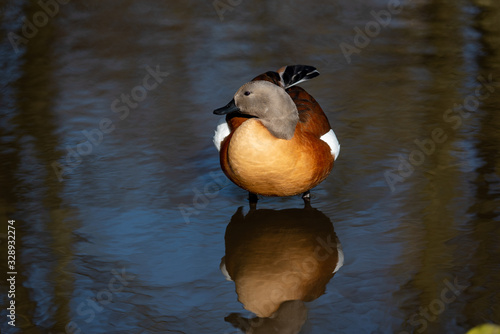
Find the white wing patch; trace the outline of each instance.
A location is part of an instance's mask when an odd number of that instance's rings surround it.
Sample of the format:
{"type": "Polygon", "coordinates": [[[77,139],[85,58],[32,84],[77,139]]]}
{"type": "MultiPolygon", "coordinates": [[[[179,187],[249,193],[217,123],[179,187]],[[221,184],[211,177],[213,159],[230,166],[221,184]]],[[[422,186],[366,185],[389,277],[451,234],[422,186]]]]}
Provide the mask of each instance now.
{"type": "Polygon", "coordinates": [[[340,150],[340,145],[334,132],[331,128],[329,132],[328,132],[319,138],[328,144],[331,150],[331,154],[334,156],[334,160],[336,160],[339,154],[340,150]]]}
{"type": "Polygon", "coordinates": [[[216,128],[215,133],[213,138],[213,142],[218,151],[220,151],[222,142],[230,133],[229,127],[225,120],[225,116],[219,122],[216,128]]]}
{"type": "Polygon", "coordinates": [[[339,240],[336,236],[337,247],[338,255],[338,261],[334,270],[333,273],[335,273],[343,266],[344,262],[344,254],[339,240]]]}
{"type": "Polygon", "coordinates": [[[220,268],[220,269],[222,273],[225,277],[227,281],[232,281],[232,279],[229,274],[226,268],[225,260],[225,256],[221,259],[220,268]]]}

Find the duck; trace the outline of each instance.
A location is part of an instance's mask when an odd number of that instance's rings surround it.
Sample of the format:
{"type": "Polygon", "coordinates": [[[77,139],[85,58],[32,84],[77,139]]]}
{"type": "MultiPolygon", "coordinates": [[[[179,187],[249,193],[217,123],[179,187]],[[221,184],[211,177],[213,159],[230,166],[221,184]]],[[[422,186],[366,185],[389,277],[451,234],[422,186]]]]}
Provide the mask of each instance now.
{"type": "Polygon", "coordinates": [[[304,200],[310,200],[310,190],[325,180],[331,171],[340,151],[340,145],[327,117],[318,103],[311,95],[297,84],[319,76],[319,72],[315,67],[306,65],[289,65],[281,68],[277,71],[269,71],[256,77],[239,88],[230,102],[226,105],[213,111],[215,115],[225,115],[225,119],[221,120],[217,126],[213,140],[215,146],[219,152],[221,169],[228,178],[238,186],[248,191],[250,201],[258,201],[258,195],[267,196],[292,196],[301,194],[304,200]]]}

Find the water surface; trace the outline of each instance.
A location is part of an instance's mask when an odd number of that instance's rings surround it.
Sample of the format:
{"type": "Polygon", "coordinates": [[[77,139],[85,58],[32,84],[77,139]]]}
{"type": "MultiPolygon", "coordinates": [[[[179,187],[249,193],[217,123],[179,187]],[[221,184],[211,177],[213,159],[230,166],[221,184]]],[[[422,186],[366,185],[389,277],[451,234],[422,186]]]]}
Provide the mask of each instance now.
{"type": "MultiPolygon", "coordinates": [[[[483,322],[500,323],[500,200],[500,117],[498,111],[500,104],[500,4],[494,1],[411,1],[393,9],[388,1],[245,2],[224,0],[212,2],[69,2],[45,11],[37,2],[6,1],[2,4],[0,89],[2,254],[7,254],[7,220],[16,220],[16,328],[7,324],[8,287],[2,279],[1,333],[238,333],[277,326],[295,333],[462,333],[483,322]],[[331,176],[314,190],[309,212],[299,197],[260,199],[257,209],[263,220],[250,220],[246,193],[223,177],[211,138],[218,119],[211,111],[227,103],[238,87],[258,74],[289,64],[305,64],[317,67],[322,76],[300,85],[316,98],[328,116],[342,147],[331,176]],[[231,239],[230,224],[239,211],[244,216],[243,243],[270,237],[275,249],[298,257],[296,268],[274,267],[257,255],[261,275],[302,287],[296,279],[306,276],[316,245],[293,247],[279,238],[291,236],[314,242],[318,236],[336,235],[343,251],[344,265],[332,276],[317,274],[311,287],[316,291],[280,305],[279,317],[262,319],[245,308],[237,289],[238,280],[228,281],[220,270],[221,258],[236,254],[226,247],[231,239]],[[303,213],[312,226],[298,224],[286,212],[293,209],[303,213]],[[39,26],[32,32],[22,17],[39,26]],[[270,221],[270,227],[259,227],[259,221],[270,221]]],[[[241,260],[256,254],[239,247],[241,260]]],[[[336,267],[338,257],[318,264],[336,267]]],[[[269,250],[260,245],[257,249],[274,261],[269,250]]],[[[9,271],[3,255],[2,277],[9,271]]]]}

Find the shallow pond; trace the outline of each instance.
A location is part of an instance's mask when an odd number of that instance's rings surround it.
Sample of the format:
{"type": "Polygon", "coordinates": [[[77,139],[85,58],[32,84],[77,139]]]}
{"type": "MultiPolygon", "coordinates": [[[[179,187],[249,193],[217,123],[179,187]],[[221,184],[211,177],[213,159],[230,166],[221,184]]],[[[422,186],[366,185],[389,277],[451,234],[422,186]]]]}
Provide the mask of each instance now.
{"type": "Polygon", "coordinates": [[[280,2],[220,0],[203,2],[61,1],[36,2],[7,1],[2,4],[0,100],[1,156],[1,277],[15,277],[15,297],[9,298],[10,281],[2,280],[1,333],[242,333],[457,333],[464,333],[473,326],[487,322],[500,323],[500,28],[500,2],[482,0],[460,1],[300,1],[280,2]],[[341,143],[341,154],[327,180],[312,190],[311,208],[305,206],[300,197],[261,198],[255,210],[250,210],[246,192],[229,182],[221,171],[211,136],[219,119],[211,111],[226,104],[240,85],[261,73],[291,64],[315,65],[322,75],[301,85],[322,105],[341,143]],[[15,230],[15,264],[7,263],[8,229],[15,230]],[[9,325],[9,304],[15,300],[15,327],[9,325]]]}

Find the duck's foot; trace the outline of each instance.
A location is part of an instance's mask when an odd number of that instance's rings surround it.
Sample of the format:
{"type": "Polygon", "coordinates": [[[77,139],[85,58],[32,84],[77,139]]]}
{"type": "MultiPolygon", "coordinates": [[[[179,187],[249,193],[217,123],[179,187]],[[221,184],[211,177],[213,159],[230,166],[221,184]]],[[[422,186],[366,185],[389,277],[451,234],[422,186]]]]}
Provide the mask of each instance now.
{"type": "Polygon", "coordinates": [[[255,210],[258,200],[258,196],[256,194],[249,192],[248,201],[249,199],[250,210],[255,210]]]}

